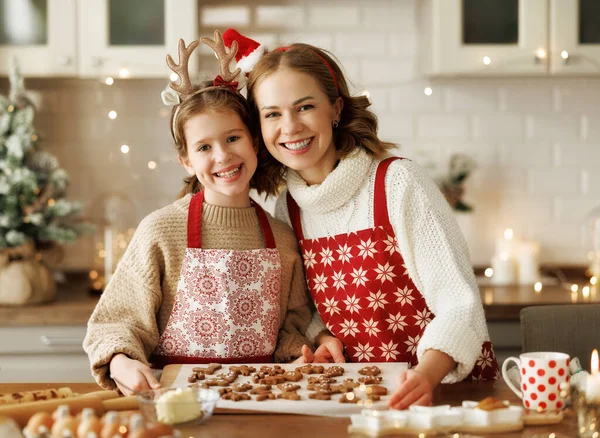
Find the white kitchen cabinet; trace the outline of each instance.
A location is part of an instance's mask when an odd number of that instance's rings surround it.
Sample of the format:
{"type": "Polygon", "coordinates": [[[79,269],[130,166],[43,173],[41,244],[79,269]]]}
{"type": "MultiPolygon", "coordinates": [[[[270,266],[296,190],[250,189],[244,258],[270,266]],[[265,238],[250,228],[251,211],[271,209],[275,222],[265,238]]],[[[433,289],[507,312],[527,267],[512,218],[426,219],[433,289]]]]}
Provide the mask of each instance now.
{"type": "Polygon", "coordinates": [[[0,327],[0,382],[4,383],[71,382],[93,382],[88,358],[83,350],[82,345],[86,331],[86,326],[28,326],[26,327],[0,327]]]}
{"type": "Polygon", "coordinates": [[[600,2],[596,0],[550,0],[550,18],[549,22],[550,30],[550,72],[555,75],[574,74],[600,74],[600,2]]]}
{"type": "MultiPolygon", "coordinates": [[[[166,65],[165,57],[168,52],[177,60],[178,39],[182,38],[188,43],[197,37],[197,0],[79,0],[78,20],[79,32],[79,75],[85,77],[111,76],[120,77],[168,77],[171,72],[166,65]]],[[[196,59],[190,59],[190,69],[194,69],[196,59]]]]}
{"type": "Polygon", "coordinates": [[[547,56],[543,56],[547,49],[548,34],[547,29],[547,0],[423,0],[420,5],[419,14],[419,25],[422,44],[423,72],[428,76],[503,75],[543,74],[547,72],[547,56]]]}
{"type": "Polygon", "coordinates": [[[76,0],[0,0],[0,75],[7,75],[9,71],[12,57],[18,58],[21,71],[25,76],[75,76],[77,72],[77,49],[76,0]]]}
{"type": "Polygon", "coordinates": [[[419,5],[419,28],[421,43],[422,70],[425,75],[434,77],[459,76],[587,75],[600,73],[600,1],[596,0],[422,0],[419,5]]]}

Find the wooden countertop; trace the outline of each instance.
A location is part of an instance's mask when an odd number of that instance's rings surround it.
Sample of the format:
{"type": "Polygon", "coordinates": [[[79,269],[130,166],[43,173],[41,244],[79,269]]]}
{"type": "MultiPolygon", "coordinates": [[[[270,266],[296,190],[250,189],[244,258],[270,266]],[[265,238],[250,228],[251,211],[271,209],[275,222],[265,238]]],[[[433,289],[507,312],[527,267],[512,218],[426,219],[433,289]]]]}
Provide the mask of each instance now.
{"type": "MultiPolygon", "coordinates": [[[[193,428],[180,429],[183,437],[205,438],[238,437],[262,438],[288,436],[313,438],[317,436],[326,436],[331,438],[348,437],[347,427],[350,423],[349,418],[342,418],[280,414],[215,414],[206,424],[193,428]]],[[[470,381],[449,385],[442,385],[435,391],[434,404],[438,405],[447,404],[457,406],[464,400],[480,400],[488,396],[492,396],[507,400],[516,405],[521,401],[516,397],[503,381],[470,381]]],[[[577,423],[575,414],[567,409],[564,420],[558,425],[527,427],[522,431],[513,433],[503,433],[501,437],[512,438],[548,437],[552,432],[557,437],[572,437],[576,435],[577,423]]],[[[38,384],[17,383],[15,384],[0,384],[0,393],[8,393],[64,386],[69,386],[75,392],[82,393],[98,391],[99,387],[94,384],[71,383],[73,384],[58,383],[38,384]]],[[[501,435],[489,435],[478,433],[478,437],[498,437],[501,435]]]]}
{"type": "Polygon", "coordinates": [[[519,321],[521,309],[528,306],[547,305],[556,305],[573,304],[584,305],[590,303],[600,303],[600,288],[592,285],[590,295],[587,299],[582,297],[581,290],[577,296],[577,301],[573,303],[571,291],[558,286],[545,286],[539,293],[534,291],[533,286],[490,286],[480,285],[480,294],[484,309],[487,321],[519,321]]]}

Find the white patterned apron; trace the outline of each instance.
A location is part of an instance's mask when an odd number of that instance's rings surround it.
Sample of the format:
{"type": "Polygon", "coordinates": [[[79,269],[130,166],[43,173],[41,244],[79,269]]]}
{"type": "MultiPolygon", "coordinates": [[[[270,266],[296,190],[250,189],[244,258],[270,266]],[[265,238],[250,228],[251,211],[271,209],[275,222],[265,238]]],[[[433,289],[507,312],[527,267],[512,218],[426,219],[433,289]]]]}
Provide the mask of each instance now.
{"type": "Polygon", "coordinates": [[[201,249],[202,208],[204,193],[200,192],[192,197],[188,215],[188,245],[184,259],[173,309],[166,327],[150,360],[154,369],[173,363],[198,364],[215,362],[222,363],[272,363],[278,334],[280,318],[280,294],[281,266],[279,252],[276,248],[273,234],[267,218],[261,207],[252,201],[257,214],[265,241],[265,248],[250,250],[201,249]]]}

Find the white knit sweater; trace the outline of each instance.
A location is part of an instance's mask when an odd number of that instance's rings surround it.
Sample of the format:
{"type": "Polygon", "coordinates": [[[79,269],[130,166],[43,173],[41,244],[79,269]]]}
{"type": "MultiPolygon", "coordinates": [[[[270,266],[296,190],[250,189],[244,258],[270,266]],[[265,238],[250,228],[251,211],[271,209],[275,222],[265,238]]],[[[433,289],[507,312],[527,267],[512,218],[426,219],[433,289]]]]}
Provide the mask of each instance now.
{"type": "MultiPolygon", "coordinates": [[[[483,308],[464,239],[448,204],[433,181],[418,165],[408,160],[396,160],[389,167],[384,181],[390,220],[411,279],[422,294],[435,317],[426,327],[417,349],[419,361],[426,350],[433,349],[446,353],[456,361],[458,366],[444,378],[443,383],[459,382],[470,373],[481,350],[482,343],[489,339],[483,308]]],[[[361,150],[355,154],[342,160],[322,184],[310,186],[293,169],[287,172],[288,189],[300,208],[304,238],[313,239],[366,229],[374,227],[373,198],[376,169],[380,161],[361,150]]],[[[285,191],[277,201],[275,216],[290,224],[285,191]]],[[[307,336],[312,340],[325,326],[316,313],[307,336]]]]}

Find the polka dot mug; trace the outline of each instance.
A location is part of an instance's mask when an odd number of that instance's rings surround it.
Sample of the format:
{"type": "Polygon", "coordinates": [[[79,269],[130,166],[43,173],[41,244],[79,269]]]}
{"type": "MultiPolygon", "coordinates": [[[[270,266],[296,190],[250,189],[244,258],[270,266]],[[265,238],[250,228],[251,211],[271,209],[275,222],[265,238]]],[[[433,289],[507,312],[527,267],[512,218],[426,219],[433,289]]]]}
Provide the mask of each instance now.
{"type": "Polygon", "coordinates": [[[521,354],[519,358],[510,357],[505,360],[502,366],[502,376],[512,391],[523,400],[525,408],[540,412],[558,410],[564,407],[565,401],[561,391],[569,380],[569,355],[555,352],[532,352],[521,354]],[[515,362],[518,366],[520,378],[520,390],[515,386],[515,382],[511,381],[507,372],[508,366],[511,361],[515,362]]]}

